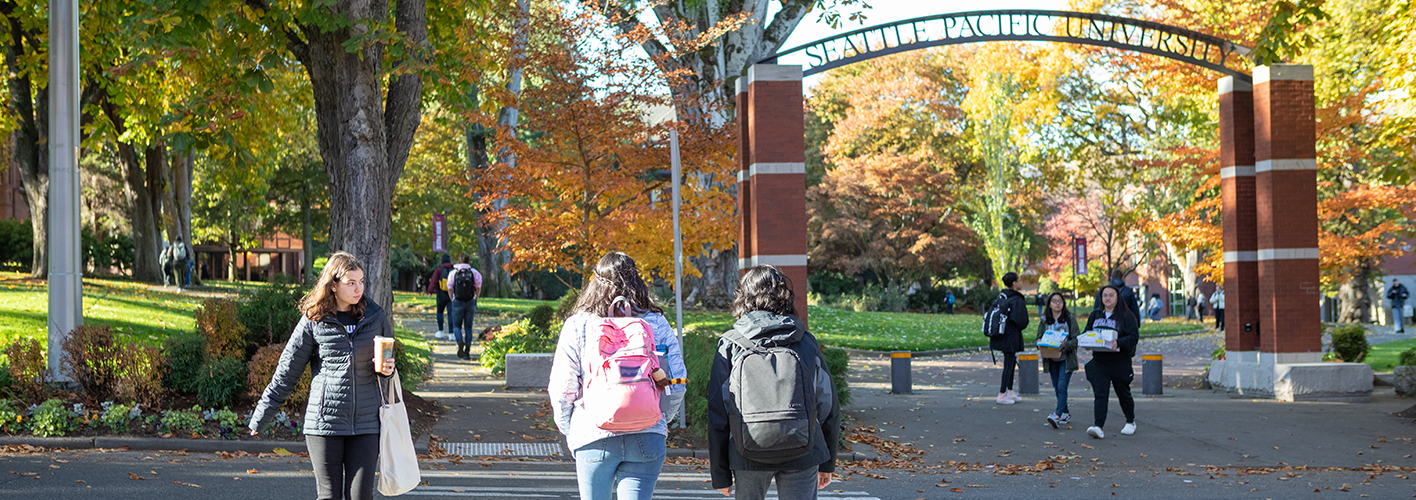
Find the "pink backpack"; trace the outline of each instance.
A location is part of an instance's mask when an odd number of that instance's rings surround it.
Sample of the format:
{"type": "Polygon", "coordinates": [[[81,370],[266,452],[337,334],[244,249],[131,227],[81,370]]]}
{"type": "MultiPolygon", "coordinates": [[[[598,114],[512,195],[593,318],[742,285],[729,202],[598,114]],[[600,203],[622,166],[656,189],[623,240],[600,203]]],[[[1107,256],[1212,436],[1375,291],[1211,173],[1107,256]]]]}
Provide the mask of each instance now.
{"type": "Polygon", "coordinates": [[[621,432],[642,430],[656,424],[662,416],[659,405],[660,393],[653,379],[653,372],[660,367],[654,348],[654,339],[651,327],[641,319],[633,317],[615,317],[616,306],[623,301],[628,308],[628,301],[621,297],[614,300],[609,314],[596,328],[599,333],[598,339],[588,338],[585,351],[589,361],[590,370],[582,400],[592,419],[598,427],[605,430],[621,432]]]}

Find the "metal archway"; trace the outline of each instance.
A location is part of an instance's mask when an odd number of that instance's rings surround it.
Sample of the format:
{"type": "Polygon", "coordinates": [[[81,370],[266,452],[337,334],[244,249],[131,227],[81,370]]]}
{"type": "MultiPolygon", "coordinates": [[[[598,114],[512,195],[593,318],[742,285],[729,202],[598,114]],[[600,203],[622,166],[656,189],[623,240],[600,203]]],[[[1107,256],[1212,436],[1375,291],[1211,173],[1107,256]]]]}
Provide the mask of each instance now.
{"type": "Polygon", "coordinates": [[[803,77],[845,65],[891,54],[937,46],[994,41],[1043,41],[1085,44],[1148,53],[1220,72],[1247,83],[1252,80],[1250,75],[1231,68],[1227,64],[1241,59],[1230,56],[1248,54],[1251,49],[1220,38],[1183,28],[1148,21],[1094,13],[1040,10],[994,10],[942,14],[916,18],[860,29],[784,50],[762,60],[760,64],[781,64],[780,60],[803,58],[803,77]]]}

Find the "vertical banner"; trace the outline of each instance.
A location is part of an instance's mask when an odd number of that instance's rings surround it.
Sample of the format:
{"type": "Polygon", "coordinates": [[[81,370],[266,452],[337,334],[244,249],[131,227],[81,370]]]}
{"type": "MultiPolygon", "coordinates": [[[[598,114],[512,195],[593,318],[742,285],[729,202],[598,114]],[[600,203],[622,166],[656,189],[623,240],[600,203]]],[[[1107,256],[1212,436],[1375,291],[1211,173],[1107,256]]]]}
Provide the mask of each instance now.
{"type": "Polygon", "coordinates": [[[433,225],[434,233],[433,252],[446,252],[446,214],[433,214],[433,225]]]}
{"type": "Polygon", "coordinates": [[[1084,275],[1088,274],[1087,265],[1087,250],[1085,237],[1074,238],[1074,253],[1075,259],[1074,268],[1077,274],[1084,275]]]}

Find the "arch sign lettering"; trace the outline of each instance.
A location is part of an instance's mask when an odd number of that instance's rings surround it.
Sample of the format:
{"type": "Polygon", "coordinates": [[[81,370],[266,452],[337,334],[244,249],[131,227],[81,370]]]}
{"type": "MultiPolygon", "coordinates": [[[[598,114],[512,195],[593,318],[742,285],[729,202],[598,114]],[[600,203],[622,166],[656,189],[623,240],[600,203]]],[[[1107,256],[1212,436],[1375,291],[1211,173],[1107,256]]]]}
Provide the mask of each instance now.
{"type": "Polygon", "coordinates": [[[802,64],[804,76],[876,57],[935,46],[994,41],[1046,41],[1084,44],[1128,50],[1161,56],[1221,72],[1248,83],[1251,79],[1249,75],[1230,66],[1248,64],[1241,56],[1248,54],[1250,49],[1219,38],[1183,28],[1147,21],[1100,14],[1041,10],[996,10],[944,14],[917,18],[860,29],[782,51],[762,61],[769,64],[802,64]]]}

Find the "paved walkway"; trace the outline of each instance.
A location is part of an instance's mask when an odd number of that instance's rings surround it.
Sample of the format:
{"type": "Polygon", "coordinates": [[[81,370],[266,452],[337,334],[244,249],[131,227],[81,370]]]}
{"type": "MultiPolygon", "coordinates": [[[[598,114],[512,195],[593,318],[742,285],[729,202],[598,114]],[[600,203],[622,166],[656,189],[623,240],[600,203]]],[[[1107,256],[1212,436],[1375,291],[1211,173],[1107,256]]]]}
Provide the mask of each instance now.
{"type": "MultiPolygon", "coordinates": [[[[1230,466],[1262,466],[1297,465],[1355,467],[1373,464],[1412,466],[1416,452],[1416,420],[1394,416],[1416,403],[1414,399],[1397,397],[1390,387],[1378,387],[1369,404],[1297,403],[1248,399],[1194,387],[1223,335],[1212,333],[1143,339],[1138,352],[1164,354],[1167,383],[1162,397],[1140,397],[1142,371],[1138,355],[1134,382],[1139,430],[1134,436],[1118,435],[1124,419],[1113,399],[1109,408],[1106,440],[1094,440],[1083,432],[1093,419],[1093,395],[1083,373],[1073,374],[1070,397],[1071,427],[1055,430],[1044,422],[1056,402],[1049,380],[1040,373],[1040,393],[1012,406],[995,405],[999,373],[986,352],[913,359],[914,395],[890,395],[889,358],[853,358],[849,376],[854,402],[846,409],[848,429],[863,428],[890,443],[889,449],[915,449],[921,451],[919,466],[955,462],[1031,465],[1060,457],[1091,464],[1158,467],[1201,465],[1230,466]]],[[[451,340],[434,340],[434,377],[418,394],[438,401],[449,411],[432,432],[448,451],[463,455],[514,455],[566,459],[564,445],[552,424],[545,391],[510,391],[473,361],[456,360],[451,340]]],[[[419,319],[400,319],[400,324],[431,336],[436,324],[419,319]]],[[[478,329],[498,323],[500,318],[478,318],[478,329]]],[[[1372,341],[1387,340],[1388,333],[1374,332],[1372,341]]],[[[869,451],[869,445],[855,444],[856,451],[869,451]]]]}

